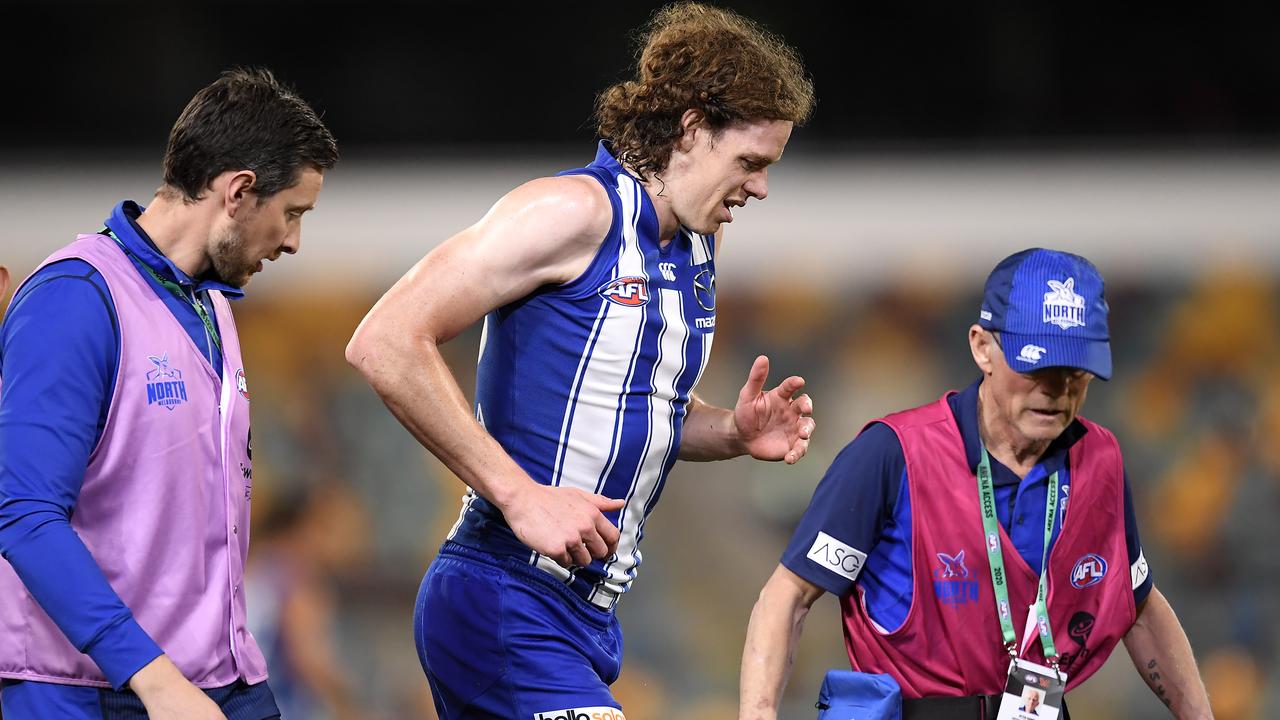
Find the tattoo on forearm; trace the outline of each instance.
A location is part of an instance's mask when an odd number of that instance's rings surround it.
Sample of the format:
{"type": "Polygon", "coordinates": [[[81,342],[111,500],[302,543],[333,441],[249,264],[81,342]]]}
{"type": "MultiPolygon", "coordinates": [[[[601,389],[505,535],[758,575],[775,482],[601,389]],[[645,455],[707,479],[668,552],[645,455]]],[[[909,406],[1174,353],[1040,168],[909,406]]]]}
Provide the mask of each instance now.
{"type": "Polygon", "coordinates": [[[1158,664],[1156,660],[1152,658],[1147,664],[1148,672],[1146,676],[1150,686],[1159,699],[1167,706],[1171,706],[1172,700],[1167,693],[1165,686],[1161,682],[1161,674],[1158,670],[1158,664]]]}

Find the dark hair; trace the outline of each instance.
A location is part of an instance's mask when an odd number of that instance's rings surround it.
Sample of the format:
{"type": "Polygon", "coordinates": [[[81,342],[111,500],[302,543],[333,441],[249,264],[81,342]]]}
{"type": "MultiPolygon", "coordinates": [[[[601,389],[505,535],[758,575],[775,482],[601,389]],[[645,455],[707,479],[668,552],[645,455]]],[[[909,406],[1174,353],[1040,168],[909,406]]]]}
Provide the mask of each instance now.
{"type": "Polygon", "coordinates": [[[197,93],[187,105],[171,130],[164,160],[164,182],[167,187],[181,191],[187,202],[197,201],[218,175],[228,170],[251,169],[257,177],[252,190],[261,200],[295,184],[300,167],[310,165],[322,170],[332,168],[338,158],[337,143],[312,108],[291,90],[279,84],[269,70],[236,68],[223,73],[220,78],[197,93]]]}
{"type": "Polygon", "coordinates": [[[681,3],[665,7],[655,14],[640,36],[637,78],[614,85],[598,95],[595,111],[599,136],[610,142],[617,157],[642,175],[664,170],[681,132],[680,119],[689,108],[701,111],[715,132],[735,121],[788,120],[798,125],[808,118],[814,102],[812,83],[805,73],[798,53],[780,38],[754,22],[728,10],[692,3],[681,3]]]}

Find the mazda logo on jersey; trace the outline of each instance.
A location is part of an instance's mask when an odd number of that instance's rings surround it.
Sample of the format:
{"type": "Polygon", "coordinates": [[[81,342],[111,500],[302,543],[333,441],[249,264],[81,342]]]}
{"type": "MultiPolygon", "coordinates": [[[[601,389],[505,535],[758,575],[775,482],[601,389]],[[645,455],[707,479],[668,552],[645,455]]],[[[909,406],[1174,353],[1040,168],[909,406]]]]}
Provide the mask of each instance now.
{"type": "Polygon", "coordinates": [[[694,277],[694,289],[695,297],[700,307],[704,310],[709,312],[715,310],[715,276],[710,270],[704,269],[694,277]]]}
{"type": "Polygon", "coordinates": [[[1071,584],[1078,589],[1082,589],[1095,585],[1105,577],[1107,570],[1107,562],[1099,555],[1091,553],[1080,558],[1073,568],[1071,575],[1071,584]]]}
{"type": "Polygon", "coordinates": [[[605,299],[615,304],[627,307],[636,307],[645,305],[649,300],[648,284],[646,278],[639,276],[625,276],[613,280],[601,286],[598,291],[599,295],[605,299]]]}

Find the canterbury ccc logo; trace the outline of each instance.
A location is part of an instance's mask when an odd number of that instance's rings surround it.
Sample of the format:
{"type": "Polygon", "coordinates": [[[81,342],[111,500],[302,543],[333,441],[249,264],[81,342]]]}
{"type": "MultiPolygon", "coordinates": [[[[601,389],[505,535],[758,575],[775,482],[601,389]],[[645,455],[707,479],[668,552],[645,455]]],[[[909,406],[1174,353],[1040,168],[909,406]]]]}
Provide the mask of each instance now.
{"type": "Polygon", "coordinates": [[[649,296],[646,278],[639,276],[627,276],[615,279],[601,286],[598,292],[600,296],[609,301],[616,304],[629,307],[636,307],[645,305],[649,300],[649,296]]]}

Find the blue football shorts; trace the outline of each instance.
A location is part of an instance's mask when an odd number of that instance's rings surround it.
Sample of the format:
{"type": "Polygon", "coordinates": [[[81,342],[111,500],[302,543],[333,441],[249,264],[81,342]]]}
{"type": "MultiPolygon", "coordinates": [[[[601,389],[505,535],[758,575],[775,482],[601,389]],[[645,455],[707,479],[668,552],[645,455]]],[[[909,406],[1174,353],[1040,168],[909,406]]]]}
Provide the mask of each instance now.
{"type": "Polygon", "coordinates": [[[626,720],[608,687],[620,673],[623,645],[620,627],[614,614],[589,604],[551,576],[517,558],[490,554],[447,541],[424,577],[416,603],[414,621],[415,643],[441,720],[626,720]]]}

